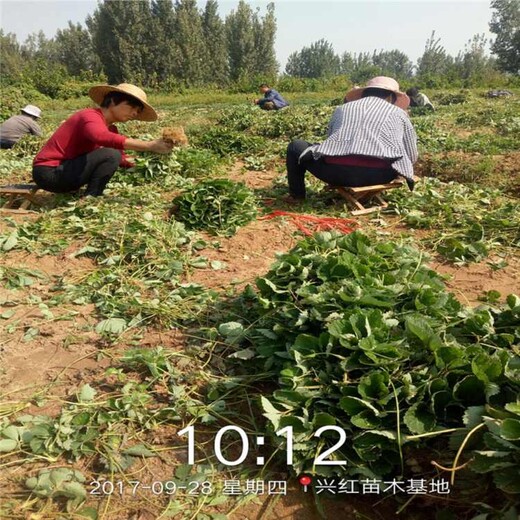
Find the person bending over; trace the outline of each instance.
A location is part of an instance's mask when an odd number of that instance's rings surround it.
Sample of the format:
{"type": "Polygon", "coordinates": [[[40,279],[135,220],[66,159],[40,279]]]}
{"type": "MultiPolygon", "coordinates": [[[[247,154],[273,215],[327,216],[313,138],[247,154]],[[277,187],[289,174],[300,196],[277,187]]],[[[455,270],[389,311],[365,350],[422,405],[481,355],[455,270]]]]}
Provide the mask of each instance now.
{"type": "Polygon", "coordinates": [[[11,149],[20,139],[26,135],[34,135],[40,137],[42,134],[41,128],[36,121],[41,117],[41,111],[37,106],[31,105],[27,105],[21,110],[21,114],[13,116],[0,125],[0,148],[5,149],[11,149]]]}
{"type": "Polygon", "coordinates": [[[283,98],[279,92],[273,89],[264,83],[259,88],[260,92],[264,94],[264,98],[256,99],[254,100],[254,104],[258,105],[261,109],[266,110],[278,110],[285,107],[290,104],[283,98]]]}
{"type": "Polygon", "coordinates": [[[33,180],[42,189],[56,193],[73,192],[86,185],[86,195],[100,196],[118,167],[133,167],[123,150],[143,151],[164,154],[171,152],[173,144],[162,139],[147,141],[130,138],[118,133],[115,123],[122,123],[132,120],[153,121],[157,120],[157,113],[147,102],[147,96],[143,90],[133,85],[124,83],[116,86],[102,85],[92,87],[89,91],[89,96],[99,107],[80,110],[63,122],[35,157],[33,164],[33,180]]]}
{"type": "Polygon", "coordinates": [[[410,107],[425,107],[433,111],[435,110],[433,105],[427,96],[423,93],[419,91],[418,87],[412,87],[405,92],[410,97],[410,107]]]}
{"type": "Polygon", "coordinates": [[[365,87],[352,89],[345,97],[346,102],[335,110],[329,123],[327,140],[320,144],[312,144],[303,140],[292,141],[287,147],[286,164],[290,196],[288,202],[305,199],[306,193],[304,177],[306,170],[330,185],[356,187],[388,183],[400,176],[404,177],[410,189],[413,190],[414,180],[413,164],[417,159],[417,136],[406,112],[409,102],[408,96],[400,91],[398,83],[392,78],[381,76],[370,80],[365,87]]]}

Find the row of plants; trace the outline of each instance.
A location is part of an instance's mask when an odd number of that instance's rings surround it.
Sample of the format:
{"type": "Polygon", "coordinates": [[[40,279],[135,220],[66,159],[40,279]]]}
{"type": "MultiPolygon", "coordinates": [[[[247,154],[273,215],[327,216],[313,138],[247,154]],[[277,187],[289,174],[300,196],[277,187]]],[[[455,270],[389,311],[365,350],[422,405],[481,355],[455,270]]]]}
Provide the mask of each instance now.
{"type": "Polygon", "coordinates": [[[412,194],[396,189],[388,195],[392,210],[403,219],[408,226],[417,229],[432,230],[423,242],[447,259],[457,264],[482,261],[492,252],[499,253],[504,250],[515,251],[520,247],[520,204],[516,199],[505,197],[500,191],[452,182],[444,183],[436,179],[425,178],[421,180],[416,190],[412,194]]]}

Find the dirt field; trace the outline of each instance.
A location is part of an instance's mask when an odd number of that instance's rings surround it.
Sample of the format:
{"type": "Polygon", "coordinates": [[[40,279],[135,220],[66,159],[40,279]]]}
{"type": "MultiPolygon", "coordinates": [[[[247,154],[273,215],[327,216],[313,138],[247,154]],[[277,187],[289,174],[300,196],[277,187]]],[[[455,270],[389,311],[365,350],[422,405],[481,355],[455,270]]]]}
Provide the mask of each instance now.
{"type": "MultiPolygon", "coordinates": [[[[57,309],[52,320],[47,320],[33,303],[24,306],[26,299],[40,298],[43,302],[49,297],[53,286],[47,282],[59,276],[76,277],[93,269],[95,264],[87,258],[70,256],[78,244],[71,245],[58,256],[38,256],[24,252],[15,252],[3,257],[6,267],[38,268],[45,278],[25,289],[0,289],[1,313],[10,309],[11,302],[17,302],[14,314],[3,320],[4,331],[13,323],[15,329],[2,339],[0,381],[3,409],[27,413],[55,415],[59,412],[62,401],[70,396],[70,390],[88,382],[99,382],[115,357],[125,350],[125,335],[114,345],[108,347],[92,329],[97,321],[93,304],[57,309]],[[28,342],[25,334],[30,328],[38,328],[39,334],[28,342]],[[73,313],[73,320],[60,321],[60,316],[73,313]]],[[[279,219],[253,221],[230,238],[219,238],[220,246],[205,251],[210,261],[219,260],[225,267],[216,271],[210,268],[195,269],[189,274],[188,281],[198,283],[223,293],[231,291],[235,293],[267,271],[277,254],[289,250],[301,236],[290,221],[279,219]]],[[[434,270],[447,275],[447,285],[462,303],[473,306],[480,303],[478,299],[484,291],[497,290],[504,294],[511,292],[520,293],[520,259],[511,257],[506,268],[496,271],[486,262],[456,268],[438,257],[429,264],[434,270]]],[[[319,518],[312,494],[303,492],[300,485],[293,481],[286,496],[260,496],[238,508],[229,518],[252,520],[263,518],[270,520],[296,518],[307,520],[319,518]]],[[[364,497],[351,500],[320,500],[326,518],[390,518],[394,515],[384,502],[364,497]]],[[[100,518],[141,520],[156,518],[158,503],[153,496],[145,497],[135,505],[115,498],[101,506],[104,512],[100,518]]],[[[186,341],[181,330],[149,329],[138,340],[141,347],[163,346],[182,352],[186,341]]],[[[230,172],[230,177],[244,182],[251,188],[268,188],[277,174],[273,171],[266,172],[244,171],[240,162],[230,172]]],[[[163,463],[147,464],[136,472],[142,480],[156,480],[160,474],[167,478],[175,459],[166,455],[163,463]]],[[[18,481],[21,469],[7,463],[2,472],[6,491],[15,493],[14,483],[18,481]]],[[[51,511],[29,514],[20,503],[7,518],[28,518],[33,519],[56,518],[51,511]]],[[[405,511],[403,518],[430,518],[427,511],[420,507],[408,516],[405,511]]],[[[367,217],[358,219],[361,228],[373,228],[376,224],[367,217]]],[[[18,223],[38,218],[38,213],[15,217],[18,223]]],[[[169,433],[161,430],[158,434],[167,445],[169,433]]],[[[37,464],[32,467],[32,472],[42,466],[37,464]]],[[[386,217],[391,224],[392,218],[386,217]]]]}

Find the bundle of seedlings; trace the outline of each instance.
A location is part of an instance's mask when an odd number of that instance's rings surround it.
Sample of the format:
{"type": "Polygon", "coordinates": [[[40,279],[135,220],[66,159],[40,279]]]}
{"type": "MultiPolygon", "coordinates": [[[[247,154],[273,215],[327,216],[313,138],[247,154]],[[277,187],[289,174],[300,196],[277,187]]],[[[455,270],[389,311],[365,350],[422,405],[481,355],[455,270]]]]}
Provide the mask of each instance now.
{"type": "Polygon", "coordinates": [[[253,193],[243,183],[235,183],[227,179],[214,179],[201,182],[192,189],[174,198],[172,212],[176,220],[183,222],[187,228],[192,229],[204,230],[214,234],[229,236],[234,235],[238,228],[248,223],[256,217],[257,211],[253,193]]]}

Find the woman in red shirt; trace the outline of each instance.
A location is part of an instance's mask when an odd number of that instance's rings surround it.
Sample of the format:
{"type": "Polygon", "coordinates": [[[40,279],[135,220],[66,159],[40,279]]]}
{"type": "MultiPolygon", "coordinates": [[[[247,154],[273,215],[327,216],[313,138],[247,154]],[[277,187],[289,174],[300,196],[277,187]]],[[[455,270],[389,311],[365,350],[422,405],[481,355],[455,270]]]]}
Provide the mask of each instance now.
{"type": "Polygon", "coordinates": [[[114,123],[133,120],[152,121],[157,120],[157,112],[148,104],[145,92],[137,86],[123,83],[117,86],[104,85],[92,87],[88,95],[101,107],[84,109],[75,113],[60,126],[36,156],[33,162],[33,180],[42,189],[56,193],[63,193],[75,191],[86,184],[86,195],[98,196],[102,194],[106,186],[118,167],[129,167],[133,166],[122,150],[145,151],[164,154],[171,152],[173,144],[162,139],[147,141],[129,138],[119,134],[114,123]]]}

